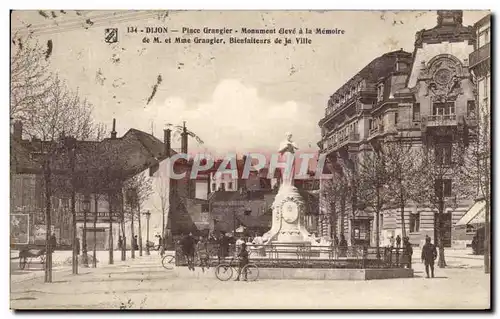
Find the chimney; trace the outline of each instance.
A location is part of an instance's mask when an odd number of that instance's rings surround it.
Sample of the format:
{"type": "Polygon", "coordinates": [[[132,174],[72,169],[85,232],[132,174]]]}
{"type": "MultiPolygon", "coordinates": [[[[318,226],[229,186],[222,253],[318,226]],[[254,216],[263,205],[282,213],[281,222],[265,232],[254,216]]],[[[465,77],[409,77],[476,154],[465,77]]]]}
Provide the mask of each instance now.
{"type": "Polygon", "coordinates": [[[185,123],[186,123],[184,120],[183,125],[183,130],[181,134],[181,153],[187,154],[188,150],[188,136],[186,127],[185,123]]]}
{"type": "Polygon", "coordinates": [[[115,129],[116,129],[116,120],[117,119],[113,118],[113,123],[112,127],[111,136],[112,139],[116,139],[117,135],[117,133],[115,129]]]}
{"type": "Polygon", "coordinates": [[[15,121],[13,125],[13,136],[17,139],[21,140],[22,138],[23,125],[21,121],[17,120],[19,121],[15,121]]]}
{"type": "Polygon", "coordinates": [[[171,130],[169,129],[164,129],[164,150],[165,156],[169,157],[171,148],[171,130]]]}

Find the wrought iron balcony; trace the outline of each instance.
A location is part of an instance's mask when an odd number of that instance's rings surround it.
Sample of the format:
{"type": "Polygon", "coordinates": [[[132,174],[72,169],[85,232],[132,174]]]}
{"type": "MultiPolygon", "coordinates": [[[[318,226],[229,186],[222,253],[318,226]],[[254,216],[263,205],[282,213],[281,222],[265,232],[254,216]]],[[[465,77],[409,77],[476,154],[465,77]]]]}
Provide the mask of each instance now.
{"type": "Polygon", "coordinates": [[[449,115],[431,115],[423,118],[426,123],[426,126],[452,126],[457,125],[457,117],[454,113],[449,115]]]}
{"type": "Polygon", "coordinates": [[[469,56],[469,64],[470,68],[473,68],[478,65],[484,61],[488,60],[490,57],[491,48],[490,43],[488,43],[483,46],[472,52],[469,56]]]}

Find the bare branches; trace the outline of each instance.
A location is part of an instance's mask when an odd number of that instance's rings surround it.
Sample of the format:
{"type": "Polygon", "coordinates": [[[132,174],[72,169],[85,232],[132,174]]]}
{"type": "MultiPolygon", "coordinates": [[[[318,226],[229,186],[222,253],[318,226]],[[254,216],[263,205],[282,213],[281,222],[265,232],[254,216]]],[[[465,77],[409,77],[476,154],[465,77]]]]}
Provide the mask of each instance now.
{"type": "Polygon", "coordinates": [[[10,108],[11,118],[22,120],[36,112],[37,108],[52,86],[51,75],[44,57],[44,48],[29,37],[20,39],[13,35],[13,41],[18,41],[19,46],[12,46],[11,59],[11,79],[10,102],[10,108]]]}
{"type": "Polygon", "coordinates": [[[50,89],[45,92],[43,96],[39,96],[34,99],[33,107],[29,112],[25,112],[25,125],[26,131],[29,135],[40,138],[45,141],[53,141],[63,135],[75,137],[79,140],[84,140],[90,138],[92,131],[92,119],[91,114],[92,110],[92,106],[87,100],[80,97],[78,92],[74,93],[69,90],[64,82],[56,76],[50,85],[50,89]]]}

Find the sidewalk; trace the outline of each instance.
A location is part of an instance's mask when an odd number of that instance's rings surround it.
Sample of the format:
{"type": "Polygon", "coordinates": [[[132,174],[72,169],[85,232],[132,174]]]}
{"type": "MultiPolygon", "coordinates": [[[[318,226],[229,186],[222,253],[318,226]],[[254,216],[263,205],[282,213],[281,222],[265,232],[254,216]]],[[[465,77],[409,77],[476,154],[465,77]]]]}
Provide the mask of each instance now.
{"type": "MultiPolygon", "coordinates": [[[[10,279],[11,283],[18,283],[44,277],[44,271],[38,260],[34,260],[29,269],[26,267],[23,271],[19,267],[18,251],[11,251],[10,270],[10,279]]],[[[71,261],[72,251],[55,251],[53,254],[53,276],[57,278],[58,274],[71,273],[72,269],[71,261]]],[[[109,257],[109,251],[96,251],[96,257],[98,262],[97,265],[98,268],[107,267],[112,267],[116,265],[122,265],[127,264],[134,260],[131,257],[131,252],[127,250],[127,259],[124,261],[121,260],[121,251],[114,251],[113,257],[114,261],[113,265],[108,265],[109,257]]],[[[141,259],[145,257],[145,251],[143,251],[143,257],[139,257],[139,253],[137,250],[135,255],[136,259],[141,259]]],[[[86,270],[91,269],[91,263],[89,268],[84,267],[79,263],[79,270],[84,269],[86,270]]],[[[156,256],[155,253],[151,253],[152,256],[156,256]]],[[[89,257],[93,253],[89,252],[89,257]]]]}
{"type": "MultiPolygon", "coordinates": [[[[471,249],[456,249],[446,248],[444,253],[446,262],[448,267],[453,268],[480,268],[484,266],[484,255],[473,255],[471,249]]],[[[421,253],[421,248],[413,248],[413,257],[412,259],[416,262],[420,261],[421,253]]]]}

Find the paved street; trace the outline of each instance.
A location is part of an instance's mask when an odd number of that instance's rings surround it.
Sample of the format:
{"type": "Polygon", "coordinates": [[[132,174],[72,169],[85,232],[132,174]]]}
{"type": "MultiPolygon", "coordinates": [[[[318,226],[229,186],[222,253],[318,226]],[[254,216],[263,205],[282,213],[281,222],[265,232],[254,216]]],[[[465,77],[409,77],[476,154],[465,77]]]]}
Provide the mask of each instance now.
{"type": "Polygon", "coordinates": [[[416,278],[363,281],[313,281],[291,280],[263,280],[251,283],[241,282],[219,282],[211,272],[203,274],[198,268],[195,272],[190,272],[185,269],[169,271],[162,269],[159,258],[154,252],[150,257],[146,256],[124,262],[119,261],[114,265],[101,264],[97,269],[81,268],[80,275],[74,277],[66,265],[54,274],[54,284],[43,284],[43,277],[11,283],[11,307],[15,309],[30,308],[65,308],[80,309],[105,308],[109,309],[128,308],[176,308],[306,308],[357,308],[440,308],[483,309],[489,307],[489,276],[483,273],[479,258],[471,259],[449,258],[449,268],[436,270],[437,278],[429,279],[423,278],[423,268],[421,263],[415,263],[416,278]]]}

